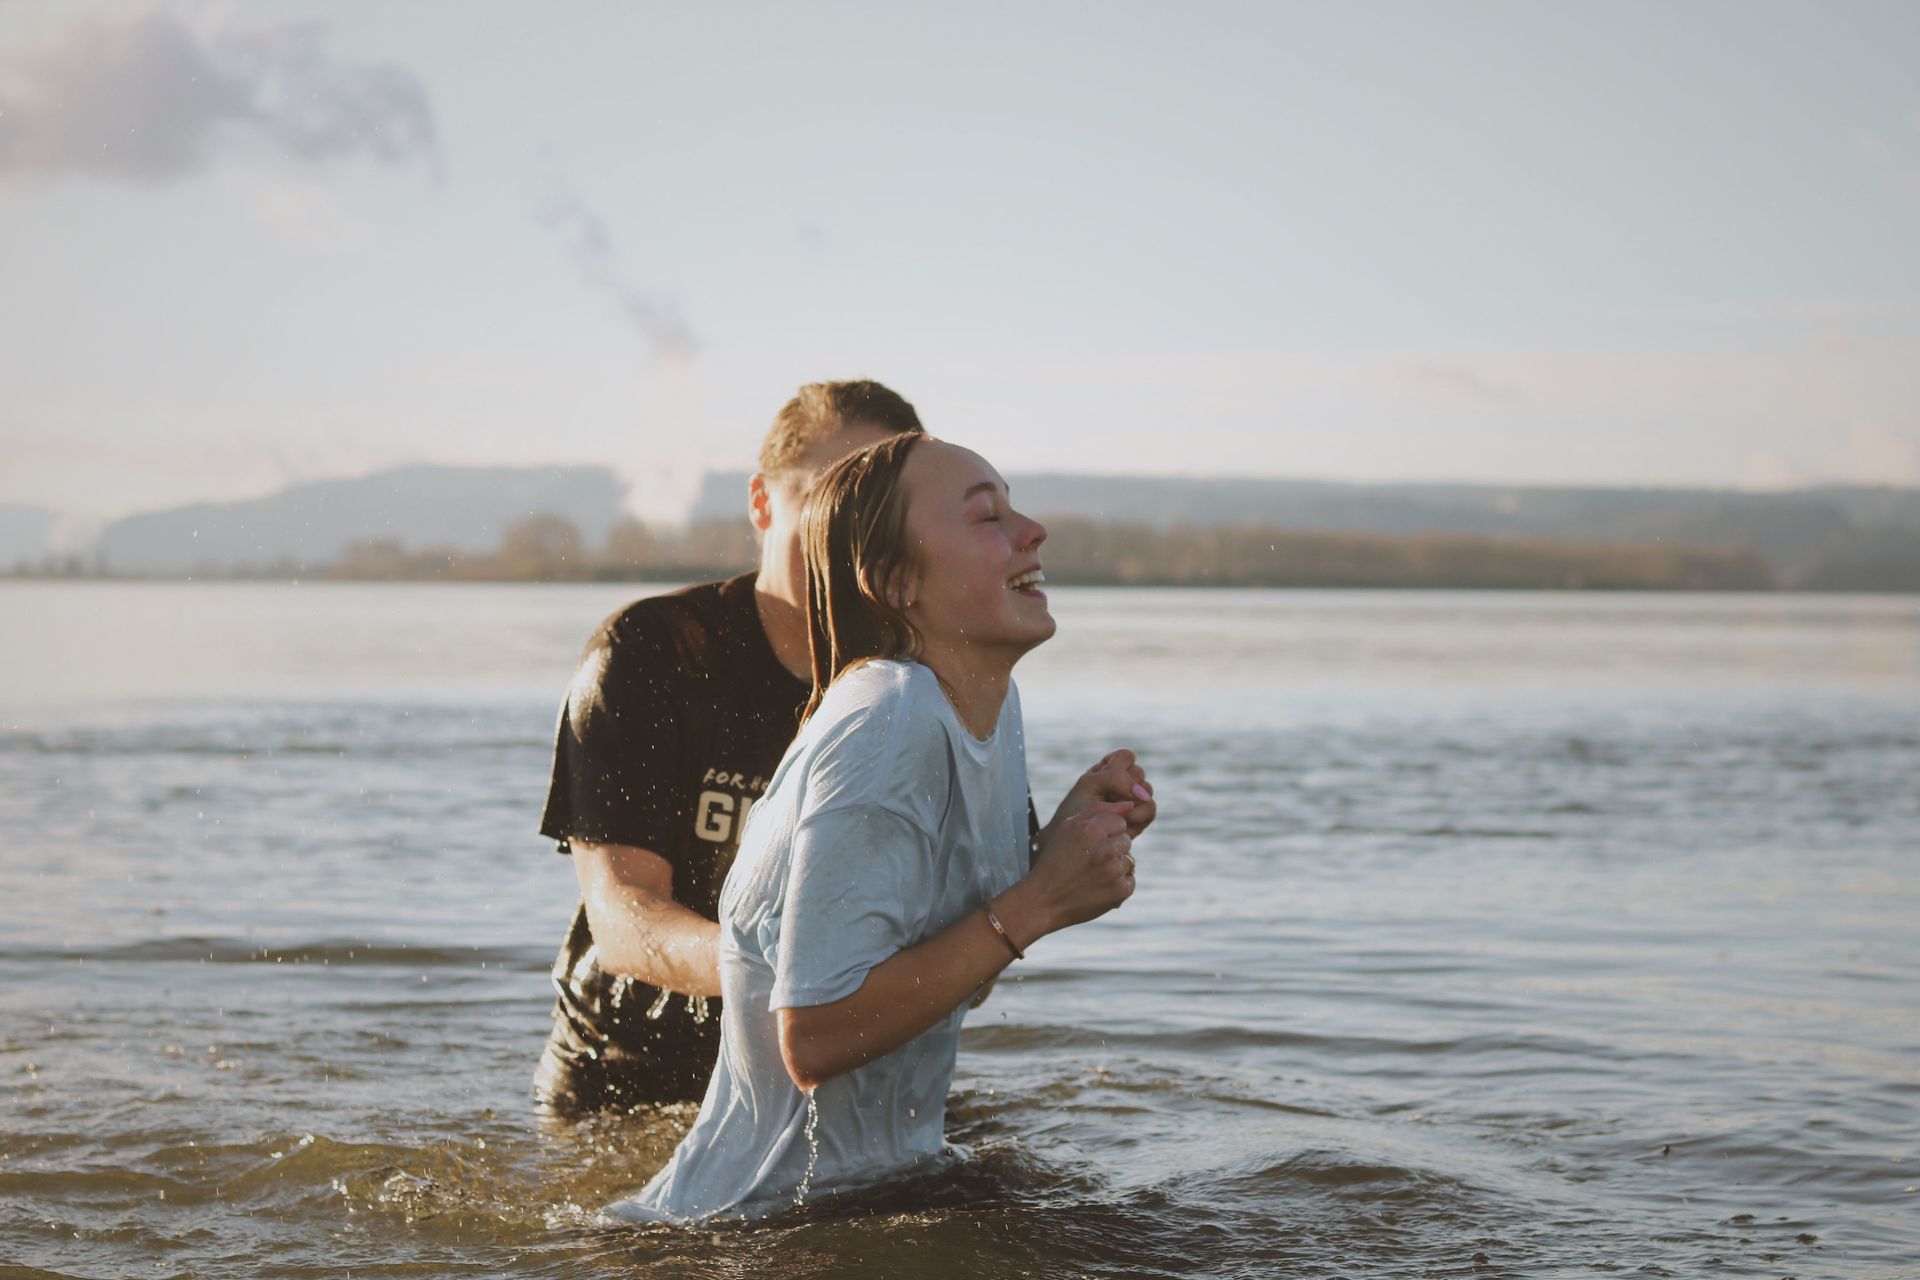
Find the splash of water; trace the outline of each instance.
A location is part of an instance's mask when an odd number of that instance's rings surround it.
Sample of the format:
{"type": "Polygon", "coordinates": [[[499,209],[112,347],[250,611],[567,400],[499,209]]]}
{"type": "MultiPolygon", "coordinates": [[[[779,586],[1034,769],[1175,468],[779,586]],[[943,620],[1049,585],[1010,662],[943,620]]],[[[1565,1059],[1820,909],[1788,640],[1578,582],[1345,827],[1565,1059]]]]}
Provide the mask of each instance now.
{"type": "Polygon", "coordinates": [[[688,1009],[693,1022],[697,1025],[706,1023],[709,1016],[708,998],[703,995],[689,995],[688,1000],[688,1009]]]}
{"type": "Polygon", "coordinates": [[[817,1163],[819,1151],[818,1134],[819,1113],[816,1097],[816,1089],[806,1089],[806,1113],[805,1134],[809,1150],[808,1162],[802,1178],[795,1191],[794,1204],[797,1209],[804,1206],[817,1163]]]}
{"type": "Polygon", "coordinates": [[[668,990],[662,989],[647,1010],[645,1016],[650,1020],[658,1020],[666,1010],[672,994],[668,990]]]}

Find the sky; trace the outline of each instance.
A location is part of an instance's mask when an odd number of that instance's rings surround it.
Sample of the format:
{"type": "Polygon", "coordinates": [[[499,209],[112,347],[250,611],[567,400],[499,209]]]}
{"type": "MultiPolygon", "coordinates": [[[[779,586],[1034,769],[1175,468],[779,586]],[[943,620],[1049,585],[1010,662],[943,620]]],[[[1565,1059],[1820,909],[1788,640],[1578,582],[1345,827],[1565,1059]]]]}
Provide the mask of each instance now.
{"type": "Polygon", "coordinates": [[[1002,470],[1778,489],[1827,482],[1920,485],[1920,5],[1909,3],[1432,3],[513,5],[493,3],[63,4],[0,5],[0,497],[97,519],[406,463],[614,465],[643,518],[672,518],[705,469],[745,469],[773,412],[803,381],[871,375],[902,391],[934,432],[980,450],[1002,470]]]}

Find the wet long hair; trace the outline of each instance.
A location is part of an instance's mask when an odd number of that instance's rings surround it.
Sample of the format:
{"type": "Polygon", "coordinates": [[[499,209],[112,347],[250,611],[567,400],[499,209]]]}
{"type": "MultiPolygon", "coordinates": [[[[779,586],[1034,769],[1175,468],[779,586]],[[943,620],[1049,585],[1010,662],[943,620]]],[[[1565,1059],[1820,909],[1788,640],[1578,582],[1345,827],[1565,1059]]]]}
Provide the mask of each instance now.
{"type": "Polygon", "coordinates": [[[801,723],[810,718],[834,680],[854,666],[876,658],[910,657],[920,650],[920,633],[893,602],[917,565],[905,532],[906,507],[900,483],[906,460],[916,446],[931,437],[911,431],[891,437],[840,459],[816,482],[810,492],[803,533],[807,581],[806,608],[813,686],[801,723]]]}

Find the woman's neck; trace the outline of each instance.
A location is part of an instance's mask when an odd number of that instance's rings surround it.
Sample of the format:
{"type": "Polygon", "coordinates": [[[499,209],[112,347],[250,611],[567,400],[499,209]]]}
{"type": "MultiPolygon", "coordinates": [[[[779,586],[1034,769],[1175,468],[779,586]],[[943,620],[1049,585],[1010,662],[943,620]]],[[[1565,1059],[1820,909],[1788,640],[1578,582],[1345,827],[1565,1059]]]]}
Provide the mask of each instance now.
{"type": "Polygon", "coordinates": [[[1012,662],[997,654],[968,647],[958,649],[929,647],[918,656],[919,661],[933,670],[964,728],[976,739],[987,739],[995,731],[1011,682],[1012,662]]]}

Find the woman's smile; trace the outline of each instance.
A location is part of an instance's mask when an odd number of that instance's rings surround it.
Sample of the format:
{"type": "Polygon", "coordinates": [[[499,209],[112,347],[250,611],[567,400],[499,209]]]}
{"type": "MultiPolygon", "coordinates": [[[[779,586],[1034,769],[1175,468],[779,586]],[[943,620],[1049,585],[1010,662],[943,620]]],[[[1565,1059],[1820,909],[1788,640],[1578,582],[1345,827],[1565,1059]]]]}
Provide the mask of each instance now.
{"type": "Polygon", "coordinates": [[[1038,588],[1046,580],[1043,572],[1037,565],[1032,569],[1017,575],[1007,583],[1008,588],[1018,594],[1033,598],[1045,603],[1047,596],[1038,588]]]}

